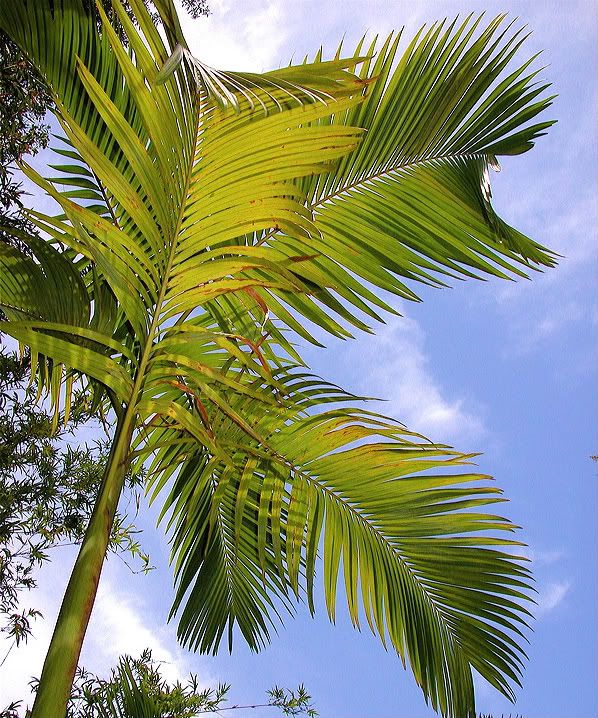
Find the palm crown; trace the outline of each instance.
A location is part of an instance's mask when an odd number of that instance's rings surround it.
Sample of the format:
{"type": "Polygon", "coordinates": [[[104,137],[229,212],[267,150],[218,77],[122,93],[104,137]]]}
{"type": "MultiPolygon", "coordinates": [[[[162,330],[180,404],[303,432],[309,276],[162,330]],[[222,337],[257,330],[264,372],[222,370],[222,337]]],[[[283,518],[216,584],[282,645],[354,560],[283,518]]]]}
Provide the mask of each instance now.
{"type": "Polygon", "coordinates": [[[305,597],[313,611],[316,556],[322,556],[324,593],[329,615],[334,616],[340,572],[353,624],[364,619],[408,663],[426,698],[445,716],[474,715],[472,667],[508,697],[519,680],[530,577],[522,559],[512,554],[511,523],[483,508],[501,501],[500,492],[466,467],[469,457],[410,433],[398,422],[367,411],[357,398],[307,373],[293,342],[293,333],[313,342],[312,325],[343,338],[390,308],[374,288],[414,300],[413,282],[440,286],[451,278],[524,275],[527,269],[554,265],[553,255],[502,221],[491,208],[488,174],[500,155],[524,153],[551,122],[529,124],[549,103],[526,63],[509,74],[504,70],[524,39],[499,17],[482,27],[480,18],[423,28],[397,61],[400,34],[333,60],[308,62],[261,75],[213,70],[190,55],[171,0],[156,0],[164,31],[157,31],[141,0],[131,0],[137,28],[117,0],[111,0],[127,40],[125,45],[99,6],[95,15],[76,0],[0,5],[0,25],[23,47],[52,89],[64,136],[55,150],[63,159],[48,180],[26,166],[24,172],[61,205],[58,217],[29,211],[43,238],[20,236],[14,245],[0,244],[0,305],[7,318],[0,329],[30,348],[41,391],[68,405],[72,384],[85,378],[97,407],[111,406],[117,419],[113,450],[95,512],[69,585],[40,684],[34,717],[62,710],[93,601],[105,548],[105,539],[130,462],[149,462],[148,493],[163,500],[162,516],[170,533],[176,586],[172,615],[179,615],[179,640],[196,650],[216,651],[225,632],[231,644],[235,625],[254,650],[265,642],[282,606],[292,611],[295,597],[305,597]]]}

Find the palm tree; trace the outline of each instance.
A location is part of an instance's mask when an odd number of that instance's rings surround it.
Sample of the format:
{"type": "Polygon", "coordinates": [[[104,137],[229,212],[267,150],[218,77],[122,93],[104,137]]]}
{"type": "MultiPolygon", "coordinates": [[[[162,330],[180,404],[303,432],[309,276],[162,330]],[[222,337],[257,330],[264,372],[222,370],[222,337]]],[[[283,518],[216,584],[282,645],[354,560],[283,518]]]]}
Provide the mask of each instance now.
{"type": "Polygon", "coordinates": [[[63,715],[100,576],[111,525],[128,467],[147,462],[150,501],[160,496],[171,541],[176,590],[172,610],[182,645],[215,653],[225,632],[231,645],[235,627],[254,650],[263,645],[280,612],[303,598],[313,611],[315,560],[321,554],[326,607],[333,619],[341,564],[349,613],[355,626],[362,619],[409,664],[426,700],[445,716],[474,716],[473,669],[511,699],[521,671],[531,577],[523,559],[513,554],[512,523],[482,508],[501,501],[500,492],[467,467],[469,457],[407,431],[400,423],[366,410],[359,399],[309,374],[292,341],[296,334],[314,343],[311,326],[345,338],[390,307],[370,286],[416,301],[413,282],[441,286],[448,278],[525,275],[527,269],[554,265],[553,255],[499,219],[491,206],[488,173],[500,156],[524,153],[551,122],[530,123],[550,102],[527,62],[508,74],[504,71],[524,38],[499,16],[484,27],[480,17],[422,28],[397,61],[400,34],[388,36],[378,51],[361,43],[348,58],[321,59],[260,75],[212,70],[190,54],[171,0],[155,0],[164,27],[155,28],[141,0],[131,0],[136,26],[117,0],[111,1],[127,40],[125,45],[99,6],[95,17],[78,0],[0,4],[0,25],[32,60],[51,89],[63,135],[55,177],[45,179],[27,165],[22,171],[60,205],[60,216],[28,212],[45,239],[19,235],[13,244],[0,245],[0,304],[7,318],[0,328],[29,348],[40,391],[48,393],[54,406],[67,405],[74,385],[85,381],[95,407],[110,407],[117,418],[111,453],[93,515],[65,595],[36,696],[33,718],[63,715]]]}

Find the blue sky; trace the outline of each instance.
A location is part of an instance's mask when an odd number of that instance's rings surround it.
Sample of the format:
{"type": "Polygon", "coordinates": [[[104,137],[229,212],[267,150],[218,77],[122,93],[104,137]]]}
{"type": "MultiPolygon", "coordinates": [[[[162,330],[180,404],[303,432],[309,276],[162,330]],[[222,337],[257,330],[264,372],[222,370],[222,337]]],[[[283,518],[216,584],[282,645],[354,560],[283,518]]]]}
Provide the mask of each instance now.
{"type": "MultiPolygon", "coordinates": [[[[501,173],[492,175],[495,203],[505,220],[564,256],[559,267],[528,282],[461,282],[450,290],[422,290],[423,304],[400,305],[404,317],[390,317],[374,336],[360,335],[352,343],[326,339],[327,351],[306,347],[304,354],[316,372],[357,392],[388,399],[380,408],[435,440],[452,442],[459,450],[484,452],[478,460],[480,471],[493,474],[509,499],[508,516],[523,527],[521,538],[528,543],[539,591],[537,615],[528,652],[530,658],[516,707],[479,682],[478,711],[521,714],[529,718],[594,718],[598,713],[597,523],[598,465],[588,457],[598,452],[596,424],[597,236],[597,8],[595,2],[457,2],[446,0],[405,2],[318,0],[211,0],[212,17],[185,24],[192,49],[199,58],[226,69],[266,70],[315,51],[321,44],[332,51],[344,34],[349,49],[365,31],[385,33],[406,24],[408,38],[423,22],[486,10],[488,18],[505,11],[534,30],[520,57],[544,50],[540,63],[559,96],[549,114],[559,121],[530,153],[504,162],[501,173]]],[[[328,623],[322,601],[315,621],[301,608],[262,654],[253,655],[238,641],[234,656],[198,657],[177,648],[174,624],[165,626],[171,595],[167,545],[153,528],[153,511],[141,516],[145,542],[158,569],[147,577],[131,575],[117,558],[107,562],[82,661],[99,672],[114,664],[119,653],[139,651],[148,644],[173,677],[194,670],[207,683],[221,680],[233,683],[234,702],[255,702],[275,683],[291,686],[304,681],[323,716],[421,718],[432,715],[408,671],[368,631],[354,632],[342,607],[335,627],[328,623]]],[[[29,645],[12,653],[3,668],[0,704],[25,695],[28,677],[38,672],[73,557],[68,549],[59,549],[52,564],[41,571],[39,588],[30,603],[43,607],[46,619],[29,645]]]]}

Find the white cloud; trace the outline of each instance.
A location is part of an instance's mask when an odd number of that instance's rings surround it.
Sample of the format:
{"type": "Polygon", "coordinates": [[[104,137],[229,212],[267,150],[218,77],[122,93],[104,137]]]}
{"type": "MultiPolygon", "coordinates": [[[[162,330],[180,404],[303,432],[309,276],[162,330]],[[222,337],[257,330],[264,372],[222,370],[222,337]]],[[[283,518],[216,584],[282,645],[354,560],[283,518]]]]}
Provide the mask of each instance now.
{"type": "Polygon", "coordinates": [[[536,550],[530,547],[529,547],[524,552],[529,560],[538,565],[551,565],[561,560],[567,556],[566,552],[560,549],[544,550],[536,550]]]}
{"type": "Polygon", "coordinates": [[[417,431],[436,441],[459,441],[476,439],[486,433],[483,422],[464,398],[448,395],[432,375],[429,366],[429,359],[425,351],[425,334],[416,321],[407,317],[403,317],[385,326],[369,343],[371,355],[362,358],[362,365],[369,367],[367,386],[362,386],[361,390],[369,394],[383,395],[390,402],[391,410],[383,407],[382,411],[398,418],[410,429],[417,431]]]}
{"type": "Polygon", "coordinates": [[[286,46],[287,34],[285,29],[289,24],[285,16],[286,4],[272,0],[266,2],[255,0],[246,0],[241,11],[237,3],[224,0],[210,1],[211,15],[207,18],[193,20],[182,13],[182,26],[192,52],[202,61],[220,69],[252,71],[259,72],[269,70],[288,61],[290,53],[288,49],[282,50],[286,46]]]}
{"type": "MultiPolygon", "coordinates": [[[[200,688],[216,685],[217,681],[210,671],[208,662],[192,656],[193,666],[177,643],[173,628],[165,625],[154,615],[143,591],[152,586],[152,577],[138,577],[143,586],[132,584],[124,588],[131,575],[114,561],[105,566],[79,663],[100,676],[108,676],[111,668],[116,666],[119,656],[126,654],[137,658],[145,648],[151,648],[153,659],[161,663],[163,676],[170,681],[183,680],[191,673],[200,670],[200,688]]],[[[44,567],[38,577],[38,588],[23,597],[23,605],[40,607],[45,617],[34,624],[34,635],[26,644],[12,650],[2,668],[2,680],[0,684],[0,710],[13,700],[24,700],[23,708],[32,702],[32,695],[28,684],[32,676],[39,676],[60,604],[62,591],[74,559],[74,551],[67,554],[54,554],[52,562],[44,567]]],[[[3,640],[0,644],[0,661],[11,644],[3,640]]]]}
{"type": "Polygon", "coordinates": [[[119,656],[126,654],[136,657],[146,648],[152,649],[152,658],[162,664],[162,674],[170,681],[183,680],[189,673],[190,669],[180,649],[176,646],[172,630],[158,625],[143,598],[143,593],[139,588],[134,592],[117,588],[113,581],[105,577],[101,581],[89,628],[89,633],[82,653],[81,664],[91,668],[98,673],[105,673],[117,663],[119,656]]]}
{"type": "Polygon", "coordinates": [[[560,304],[556,301],[556,297],[551,301],[542,301],[541,293],[535,301],[531,301],[526,305],[529,312],[525,314],[515,311],[515,316],[511,320],[509,330],[514,340],[506,346],[505,355],[510,356],[524,355],[531,352],[551,338],[572,325],[587,321],[591,315],[592,307],[583,306],[581,302],[573,299],[560,304]]]}
{"type": "MultiPolygon", "coordinates": [[[[525,199],[510,196],[501,212],[512,223],[560,254],[557,267],[540,273],[530,273],[531,281],[504,282],[487,286],[486,293],[489,302],[496,305],[506,324],[510,336],[504,351],[508,357],[528,354],[569,329],[591,324],[596,313],[595,293],[596,247],[594,228],[598,219],[598,202],[593,194],[584,194],[572,201],[559,203],[549,209],[547,197],[554,199],[553,193],[537,189],[526,194],[525,199]],[[523,219],[525,212],[528,217],[527,227],[523,219]]],[[[564,184],[566,179],[553,179],[553,183],[564,184]]]]}
{"type": "MultiPolygon", "coordinates": [[[[552,207],[549,221],[548,216],[550,199],[555,199],[541,187],[526,193],[525,198],[510,196],[504,213],[515,226],[523,226],[526,214],[528,219],[527,231],[536,239],[560,255],[557,269],[547,270],[543,275],[531,274],[533,285],[569,284],[576,273],[593,263],[596,253],[595,235],[593,228],[598,218],[598,201],[593,191],[583,193],[572,201],[552,207]]],[[[519,281],[501,284],[501,290],[496,295],[499,301],[507,301],[527,292],[530,286],[530,282],[519,281]]],[[[565,179],[561,172],[556,178],[560,183],[564,183],[565,179]]]]}
{"type": "Polygon", "coordinates": [[[550,583],[540,590],[537,600],[538,604],[535,611],[536,617],[541,617],[552,611],[561,604],[566,596],[570,592],[571,584],[569,581],[558,581],[550,583]]]}

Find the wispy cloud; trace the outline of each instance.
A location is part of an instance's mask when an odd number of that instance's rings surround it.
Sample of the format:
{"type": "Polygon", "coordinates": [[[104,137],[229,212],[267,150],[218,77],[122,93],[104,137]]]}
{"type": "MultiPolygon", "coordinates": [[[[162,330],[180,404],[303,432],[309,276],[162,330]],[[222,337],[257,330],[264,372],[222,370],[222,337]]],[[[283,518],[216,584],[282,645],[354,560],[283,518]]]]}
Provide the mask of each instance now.
{"type": "Polygon", "coordinates": [[[397,417],[410,428],[438,441],[460,441],[477,439],[486,433],[483,421],[463,397],[456,396],[440,385],[431,372],[429,358],[425,350],[425,333],[416,321],[407,317],[403,317],[387,325],[378,332],[376,339],[371,341],[371,355],[362,356],[361,365],[368,367],[367,379],[361,389],[364,393],[383,395],[388,401],[390,408],[383,407],[383,411],[397,417]]]}
{"type": "Polygon", "coordinates": [[[562,548],[548,549],[536,549],[531,546],[523,547],[522,552],[532,563],[538,584],[538,593],[536,597],[537,605],[533,611],[536,618],[541,618],[558,607],[569,593],[573,584],[567,579],[561,579],[555,580],[547,577],[546,573],[554,575],[555,565],[563,561],[569,554],[562,548]]]}
{"type": "MultiPolygon", "coordinates": [[[[527,233],[561,255],[558,266],[541,274],[531,273],[531,281],[520,280],[515,282],[492,283],[486,290],[487,301],[494,305],[506,324],[510,339],[505,345],[505,356],[516,356],[528,354],[569,329],[591,324],[596,313],[594,286],[596,265],[595,226],[598,219],[598,202],[593,191],[584,193],[572,201],[555,205],[550,210],[546,203],[546,193],[531,189],[525,200],[511,197],[502,213],[517,226],[523,227],[527,233]],[[525,213],[536,218],[526,228],[517,218],[525,213]],[[526,203],[524,208],[518,207],[521,202],[526,203]],[[537,198],[537,208],[532,208],[537,198]]],[[[553,179],[557,185],[562,181],[553,179]]]]}
{"type": "Polygon", "coordinates": [[[552,611],[560,605],[571,590],[571,584],[569,580],[552,582],[548,584],[540,590],[535,611],[536,616],[540,617],[544,616],[552,611]]]}
{"type": "Polygon", "coordinates": [[[528,304],[526,313],[515,311],[508,331],[514,340],[505,347],[505,356],[517,356],[529,354],[544,344],[560,332],[580,323],[591,321],[592,307],[584,306],[580,300],[572,299],[560,304],[554,297],[554,307],[540,300],[532,301],[528,304]]]}
{"type": "MultiPolygon", "coordinates": [[[[151,648],[153,659],[161,663],[163,676],[170,681],[182,680],[192,672],[200,671],[200,687],[206,687],[217,682],[209,668],[208,662],[184,652],[177,644],[173,628],[164,625],[145,600],[143,590],[137,585],[126,586],[131,576],[117,564],[108,563],[102,578],[79,663],[100,676],[107,676],[111,668],[116,665],[120,656],[126,654],[137,658],[145,648],[151,648]]],[[[45,566],[39,577],[39,587],[23,597],[25,605],[41,607],[45,617],[34,624],[34,635],[26,644],[12,650],[2,668],[2,679],[0,683],[0,710],[13,700],[24,700],[24,706],[33,702],[29,682],[32,677],[40,675],[59,607],[64,578],[69,575],[74,554],[70,557],[55,554],[51,564],[45,566]]],[[[0,661],[10,646],[8,641],[0,641],[0,661]]],[[[152,587],[151,577],[140,577],[146,587],[152,587]]]]}
{"type": "Polygon", "coordinates": [[[542,550],[536,550],[529,546],[525,552],[524,552],[529,559],[535,564],[542,565],[551,565],[561,560],[567,556],[566,552],[560,549],[542,550]]]}

